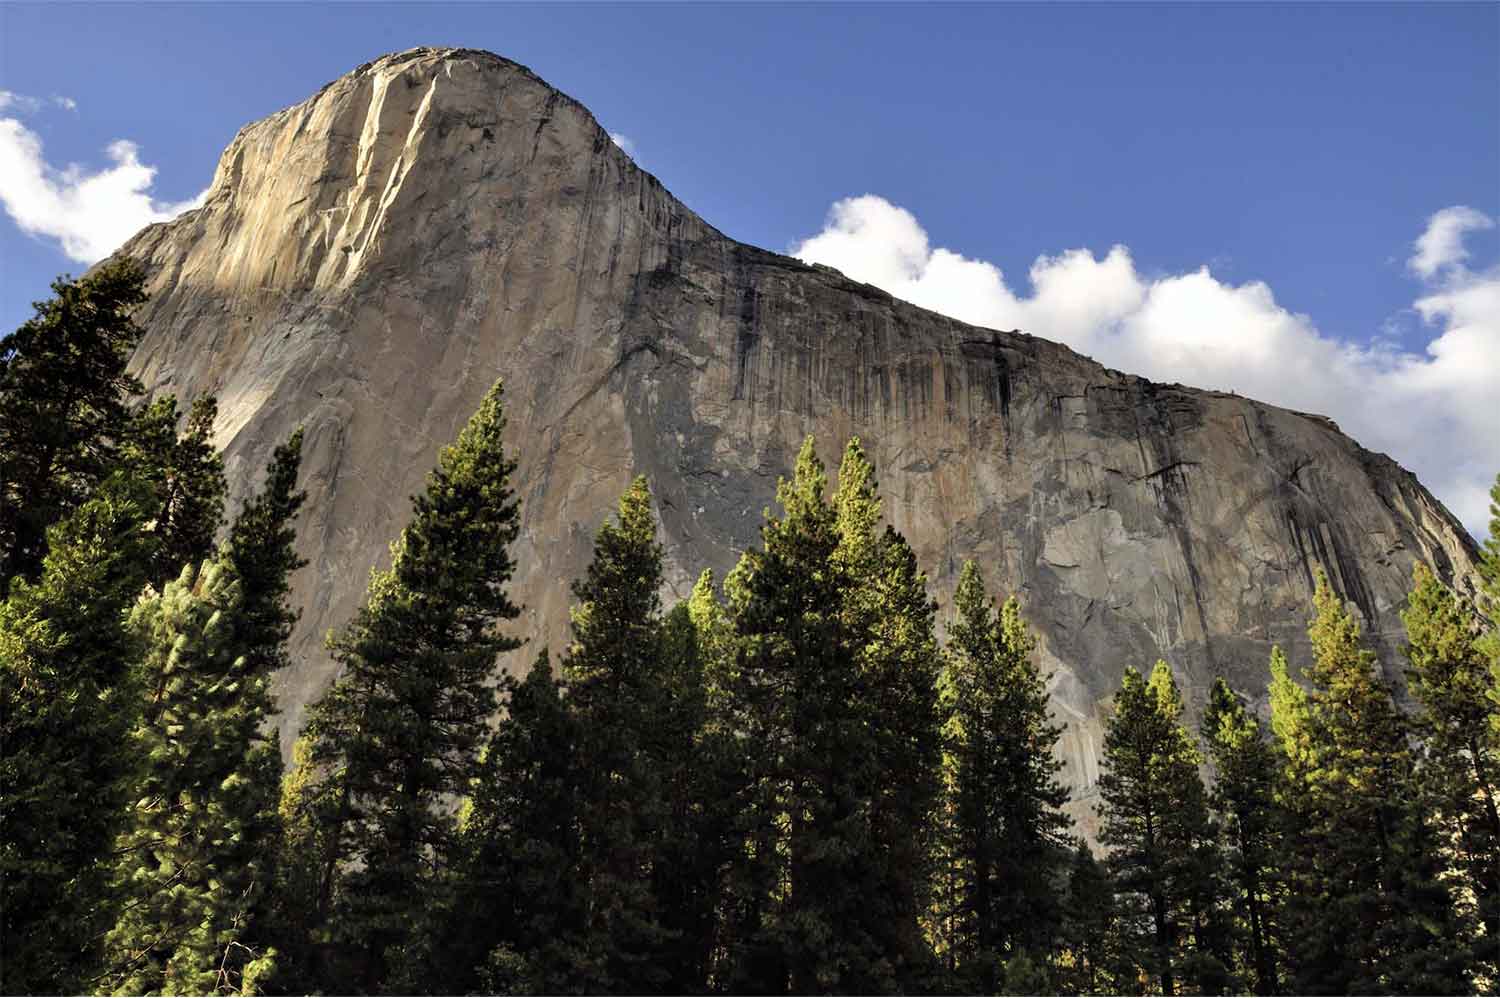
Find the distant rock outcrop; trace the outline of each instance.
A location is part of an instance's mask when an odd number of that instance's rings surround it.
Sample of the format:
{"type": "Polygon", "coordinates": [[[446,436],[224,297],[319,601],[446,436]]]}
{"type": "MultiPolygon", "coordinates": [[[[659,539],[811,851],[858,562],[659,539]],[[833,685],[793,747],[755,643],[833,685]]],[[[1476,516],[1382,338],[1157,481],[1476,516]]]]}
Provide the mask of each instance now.
{"type": "Polygon", "coordinates": [[[1106,368],[1042,337],[968,327],[848,278],[728,239],[682,205],[617,147],[586,109],[517,64],[480,51],[417,48],[363,65],[304,102],[244,128],[223,155],[204,207],[139,233],[123,250],[148,264],[150,297],[134,368],[153,392],[216,393],[233,495],[252,488],[274,445],[305,424],[305,475],[311,498],[298,537],[309,564],[295,580],[304,615],[293,641],[294,667],[282,682],[283,734],[293,732],[334,671],[321,639],[351,616],[441,446],[452,438],[496,377],[504,377],[523,513],[515,597],[527,607],[517,630],[556,649],[566,641],[568,584],[588,563],[592,535],[634,473],[649,474],[657,497],[672,596],[685,596],[699,567],[726,571],[750,544],[804,433],[814,433],[831,465],[849,436],[859,434],[877,463],[888,515],[912,542],[940,599],[949,596],[963,558],[977,558],[994,587],[1020,593],[1052,672],[1069,779],[1087,798],[1101,754],[1099,714],[1126,666],[1167,658],[1196,704],[1216,673],[1259,697],[1272,642],[1303,656],[1313,565],[1322,564],[1359,611],[1388,671],[1399,674],[1400,609],[1415,559],[1468,587],[1475,549],[1462,527],[1409,472],[1342,435],[1331,422],[1226,394],[1158,384],[1106,368]]]}

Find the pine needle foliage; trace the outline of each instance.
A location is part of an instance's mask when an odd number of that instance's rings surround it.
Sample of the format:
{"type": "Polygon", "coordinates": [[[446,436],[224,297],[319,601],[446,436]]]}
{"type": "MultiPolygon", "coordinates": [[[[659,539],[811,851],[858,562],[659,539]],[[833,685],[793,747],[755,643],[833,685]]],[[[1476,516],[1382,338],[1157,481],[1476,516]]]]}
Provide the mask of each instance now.
{"type": "Polygon", "coordinates": [[[411,948],[420,936],[412,914],[432,911],[439,903],[444,881],[440,874],[458,855],[457,823],[444,802],[468,793],[496,703],[491,678],[499,655],[520,645],[499,628],[520,614],[506,588],[516,568],[508,549],[518,533],[518,508],[510,481],[516,465],[505,450],[502,390],[497,382],[452,445],[444,449],[423,493],[413,499],[413,517],[392,548],[392,567],[373,573],[364,606],[329,646],[343,672],[332,688],[309,712],[310,763],[318,772],[317,784],[305,794],[331,846],[319,891],[319,919],[330,927],[333,945],[348,961],[350,978],[333,986],[368,991],[415,973],[411,948]]]}
{"type": "Polygon", "coordinates": [[[275,951],[264,944],[267,928],[257,923],[276,846],[276,804],[280,770],[279,751],[265,724],[271,712],[270,677],[247,653],[235,623],[243,605],[240,580],[224,555],[187,568],[159,594],[143,599],[131,612],[130,627],[146,651],[139,678],[147,709],[128,746],[138,762],[125,829],[117,842],[113,886],[120,912],[105,940],[105,971],[95,985],[100,994],[252,994],[274,968],[275,951]]]}
{"type": "Polygon", "coordinates": [[[118,449],[131,423],[126,399],[143,391],[140,381],[125,370],[129,355],[143,332],[131,316],[145,300],[143,272],[136,263],[123,259],[107,262],[79,280],[60,278],[52,284],[53,297],[34,304],[35,315],[0,342],[0,599],[15,576],[34,581],[40,576],[46,552],[46,529],[84,503],[118,465],[118,449]]]}

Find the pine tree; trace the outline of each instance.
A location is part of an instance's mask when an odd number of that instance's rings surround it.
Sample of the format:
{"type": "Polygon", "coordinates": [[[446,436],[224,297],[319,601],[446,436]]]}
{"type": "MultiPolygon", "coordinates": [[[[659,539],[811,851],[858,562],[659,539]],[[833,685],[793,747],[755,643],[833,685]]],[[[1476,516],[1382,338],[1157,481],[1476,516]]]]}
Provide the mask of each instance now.
{"type": "Polygon", "coordinates": [[[603,969],[587,946],[588,884],[583,865],[576,720],[566,707],[561,684],[553,675],[546,652],[541,653],[522,682],[510,677],[501,680],[506,712],[490,741],[462,817],[463,850],[457,868],[458,886],[445,945],[459,975],[447,982],[449,993],[472,993],[477,986],[501,994],[581,993],[602,977],[603,969]]]}
{"type": "Polygon", "coordinates": [[[666,983],[661,953],[668,943],[652,884],[655,877],[653,831],[667,825],[662,770],[669,763],[661,740],[668,699],[661,599],[661,547],[657,541],[647,483],[639,477],[620,499],[618,524],[605,523],[596,535],[594,555],[585,577],[574,583],[573,643],[563,664],[569,707],[577,722],[584,869],[589,893],[588,950],[599,955],[604,976],[589,986],[594,991],[655,991],[666,983]]]}
{"type": "MultiPolygon", "coordinates": [[[[1278,953],[1280,892],[1274,870],[1281,857],[1283,820],[1276,803],[1278,763],[1275,748],[1266,740],[1259,721],[1219,677],[1214,684],[1199,729],[1216,777],[1211,802],[1224,830],[1242,955],[1239,964],[1245,968],[1257,994],[1273,994],[1279,989],[1278,953]]],[[[1284,661],[1280,673],[1285,680],[1284,661]]]]}
{"type": "Polygon", "coordinates": [[[212,445],[211,438],[218,404],[211,395],[194,400],[180,436],[176,428],[180,418],[174,396],[159,398],[134,415],[121,456],[134,472],[150,483],[156,496],[156,516],[151,528],[157,540],[148,578],[159,589],[176,577],[185,565],[197,565],[212,553],[215,536],[221,524],[226,487],[222,458],[212,445]]]}
{"type": "Polygon", "coordinates": [[[952,715],[947,728],[952,769],[951,856],[956,884],[955,963],[971,986],[989,990],[998,986],[1000,964],[1025,952],[1042,956],[1055,950],[1062,919],[1057,888],[1068,855],[1064,836],[1069,823],[1061,809],[1069,794],[1056,777],[1061,765],[1052,752],[1062,727],[1051,722],[1045,680],[1034,664],[1035,641],[1020,614],[1019,602],[1012,596],[996,616],[977,565],[965,562],[955,594],[956,617],[950,626],[948,681],[952,715]]]}
{"type": "Polygon", "coordinates": [[[285,645],[300,614],[290,606],[290,575],[307,563],[295,553],[295,519],[306,500],[306,492],[296,488],[304,433],[299,427],[285,443],[274,450],[261,491],[246,503],[230,528],[226,549],[242,588],[242,605],[237,621],[242,645],[253,659],[251,671],[271,673],[287,664],[285,645]]]}
{"type": "Polygon", "coordinates": [[[410,949],[422,938],[413,917],[437,909],[444,881],[437,872],[451,865],[458,848],[456,820],[443,803],[469,791],[496,701],[489,679],[499,654],[520,644],[497,628],[520,613],[505,591],[515,567],[508,550],[518,532],[518,509],[510,483],[515,466],[504,450],[501,388],[497,382],[453,445],[445,448],[423,494],[414,499],[414,516],[393,547],[392,568],[373,573],[364,606],[330,646],[343,671],[329,692],[310,710],[307,729],[317,781],[304,795],[323,824],[331,848],[319,886],[319,912],[355,979],[334,982],[339,989],[399,986],[401,974],[420,973],[410,949]]]}
{"type": "Polygon", "coordinates": [[[236,621],[243,607],[240,582],[226,555],[189,567],[161,593],[140,602],[131,613],[131,627],[146,650],[141,685],[148,698],[146,712],[126,749],[140,761],[126,827],[115,847],[114,891],[120,902],[120,915],[105,939],[105,972],[96,985],[100,993],[251,994],[274,967],[276,952],[264,943],[268,930],[258,920],[276,843],[276,797],[281,765],[274,737],[265,730],[271,707],[268,673],[246,653],[236,621]]]}
{"type": "Polygon", "coordinates": [[[859,665],[843,611],[850,583],[835,558],[839,543],[835,511],[825,499],[826,475],[809,437],[800,449],[792,480],[779,483],[778,498],[785,515],[762,526],[763,548],[748,550],[729,580],[730,610],[737,638],[734,684],[735,727],[745,754],[746,776],[741,834],[744,845],[730,872],[729,937],[734,940],[734,965],[725,969],[728,990],[766,992],[874,989],[879,956],[856,911],[860,899],[859,836],[875,745],[857,719],[859,665]]]}
{"type": "Polygon", "coordinates": [[[1419,771],[1423,798],[1421,806],[1432,816],[1441,838],[1453,844],[1457,869],[1465,885],[1460,896],[1472,900],[1473,911],[1467,913],[1477,921],[1475,960],[1495,973],[1496,941],[1500,939],[1500,791],[1500,735],[1496,706],[1486,695],[1491,678],[1479,644],[1480,623],[1473,609],[1440,583],[1422,562],[1414,565],[1414,586],[1402,617],[1406,627],[1409,689],[1419,705],[1412,724],[1424,746],[1419,771]]]}
{"type": "Polygon", "coordinates": [[[1201,756],[1179,720],[1184,706],[1168,665],[1159,661],[1146,682],[1135,669],[1127,669],[1107,726],[1100,788],[1101,843],[1110,849],[1109,866],[1119,899],[1122,955],[1158,981],[1163,994],[1175,994],[1187,968],[1200,986],[1212,975],[1207,965],[1217,956],[1200,936],[1214,899],[1208,882],[1213,860],[1204,847],[1213,840],[1206,795],[1198,770],[1201,756]]]}
{"type": "Polygon", "coordinates": [[[151,516],[152,500],[136,481],[117,475],[100,486],[89,500],[49,529],[43,571],[34,585],[18,577],[0,608],[0,892],[0,932],[6,949],[0,970],[6,992],[77,992],[85,988],[103,905],[106,868],[101,862],[117,831],[117,815],[123,804],[117,789],[127,758],[120,748],[140,709],[127,668],[136,648],[123,626],[124,615],[143,588],[151,540],[141,525],[151,516]]]}
{"type": "Polygon", "coordinates": [[[1117,936],[1113,885],[1103,864],[1099,863],[1085,843],[1077,842],[1072,852],[1067,872],[1066,891],[1063,901],[1063,942],[1065,948],[1057,983],[1059,991],[1083,994],[1125,993],[1127,989],[1112,942],[1117,936]]]}
{"type": "Polygon", "coordinates": [[[866,880],[844,924],[858,920],[881,956],[876,974],[904,992],[925,980],[932,971],[931,952],[922,932],[921,920],[930,903],[934,826],[940,790],[941,738],[937,701],[941,654],[935,635],[936,604],[927,594],[926,581],[906,540],[890,526],[880,529],[881,508],[873,468],[857,438],[847,444],[833,501],[839,542],[833,558],[846,579],[843,617],[855,644],[859,679],[855,704],[874,750],[857,795],[869,800],[869,829],[858,831],[863,856],[855,862],[866,880]]]}
{"type": "MultiPolygon", "coordinates": [[[[1284,793],[1294,835],[1288,845],[1291,884],[1286,908],[1288,983],[1295,991],[1312,993],[1380,991],[1451,993],[1467,989],[1467,980],[1450,898],[1439,879],[1441,871],[1434,837],[1417,795],[1407,725],[1361,639],[1359,627],[1319,569],[1315,597],[1316,614],[1308,629],[1315,659],[1306,674],[1312,691],[1299,699],[1277,675],[1273,680],[1273,723],[1287,760],[1284,793]]],[[[1273,671],[1285,675],[1284,663],[1273,661],[1273,671]]]]}
{"type": "Polygon", "coordinates": [[[16,576],[35,581],[40,575],[46,551],[46,529],[85,502],[117,465],[117,449],[129,421],[125,399],[142,391],[140,382],[126,372],[126,362],[142,331],[130,317],[145,299],[143,271],[131,261],[107,262],[77,282],[63,278],[52,283],[54,298],[34,304],[35,316],[0,342],[0,599],[16,576]]]}

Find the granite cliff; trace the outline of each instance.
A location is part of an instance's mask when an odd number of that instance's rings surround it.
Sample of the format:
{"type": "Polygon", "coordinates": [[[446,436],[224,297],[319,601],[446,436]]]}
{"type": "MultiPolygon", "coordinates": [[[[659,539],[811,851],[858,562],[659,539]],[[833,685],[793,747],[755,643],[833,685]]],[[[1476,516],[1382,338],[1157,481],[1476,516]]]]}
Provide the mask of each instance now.
{"type": "Polygon", "coordinates": [[[517,630],[557,650],[566,640],[569,581],[586,566],[593,533],[633,474],[649,474],[656,494],[672,596],[684,596],[702,565],[724,573],[750,544],[803,435],[812,432],[832,465],[849,435],[860,435],[877,463],[889,518],[912,542],[940,600],[949,596],[963,558],[977,558],[994,586],[1021,593],[1051,671],[1069,778],[1085,804],[1101,750],[1099,717],[1125,666],[1167,658],[1196,704],[1217,672],[1254,697],[1263,694],[1270,644],[1303,655],[1313,566],[1321,563],[1356,608],[1390,675],[1399,676],[1400,607],[1417,559],[1464,588],[1472,584],[1474,546],[1460,525],[1409,472],[1342,435],[1333,422],[1227,394],[1156,383],[1108,369],[1039,335],[971,328],[824,269],[735,242],[692,213],[617,147],[586,109],[517,64],[477,50],[413,49],[361,66],[302,103],[243,128],[222,156],[204,206],[138,234],[122,250],[147,264],[150,298],[133,367],[153,392],[216,393],[233,497],[252,489],[272,448],[300,424],[307,428],[304,474],[311,498],[298,537],[309,564],[295,580],[304,613],[280,692],[287,735],[333,675],[321,638],[348,618],[409,512],[407,499],[496,377],[504,377],[523,515],[515,595],[527,608],[517,630]]]}

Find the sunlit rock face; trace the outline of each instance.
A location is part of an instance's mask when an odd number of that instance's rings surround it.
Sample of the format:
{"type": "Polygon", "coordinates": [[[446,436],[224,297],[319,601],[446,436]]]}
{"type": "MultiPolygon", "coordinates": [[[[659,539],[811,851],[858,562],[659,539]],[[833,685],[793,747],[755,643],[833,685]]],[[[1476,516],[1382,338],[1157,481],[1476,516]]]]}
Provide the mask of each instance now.
{"type": "Polygon", "coordinates": [[[586,567],[593,534],[634,474],[650,476],[668,557],[668,599],[684,597],[700,567],[725,572],[750,545],[804,434],[814,434],[830,467],[853,434],[875,457],[888,516],[913,544],[939,600],[948,599],[964,558],[976,559],[994,589],[1018,592],[1037,631],[1065,733],[1060,749],[1083,816],[1100,763],[1102,713],[1126,666],[1169,660],[1194,707],[1218,673],[1262,705],[1271,644],[1303,659],[1313,566],[1323,565],[1360,614],[1390,676],[1399,676],[1400,608],[1416,559],[1471,587],[1474,546],[1457,522],[1409,472],[1342,435],[1331,422],[1231,395],[1158,384],[1103,367],[1043,337],[966,326],[820,268],[732,241],[687,209],[617,147],[586,109],[513,62],[478,51],[418,48],[364,65],[300,104],[244,128],[222,156],[205,206],[138,234],[123,250],[147,262],[151,297],[133,367],[153,392],[217,393],[233,498],[257,486],[271,449],[302,424],[309,503],[298,536],[309,565],[294,580],[303,615],[280,691],[286,737],[334,675],[322,638],[349,618],[409,512],[408,498],[496,378],[504,378],[523,520],[514,595],[527,608],[514,629],[531,640],[506,666],[567,642],[568,582],[586,567]]]}

